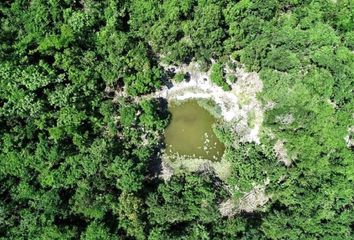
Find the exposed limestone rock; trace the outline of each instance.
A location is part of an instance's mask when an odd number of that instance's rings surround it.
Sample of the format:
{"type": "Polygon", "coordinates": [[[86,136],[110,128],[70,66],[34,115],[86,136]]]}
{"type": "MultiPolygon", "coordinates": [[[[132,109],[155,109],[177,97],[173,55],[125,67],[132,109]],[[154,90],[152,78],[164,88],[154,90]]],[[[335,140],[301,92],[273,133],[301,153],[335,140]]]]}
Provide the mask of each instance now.
{"type": "Polygon", "coordinates": [[[271,101],[269,101],[265,104],[264,109],[265,110],[270,110],[274,109],[275,105],[276,106],[275,102],[271,101]]]}
{"type": "Polygon", "coordinates": [[[265,190],[266,186],[269,182],[262,185],[258,185],[254,187],[251,191],[247,193],[239,200],[235,203],[232,199],[228,199],[228,200],[220,204],[219,209],[220,212],[222,216],[232,217],[233,216],[241,212],[244,212],[251,213],[258,209],[259,207],[263,206],[269,201],[270,197],[266,195],[265,190]]]}
{"type": "Polygon", "coordinates": [[[350,148],[354,147],[354,128],[353,126],[349,128],[348,131],[348,135],[344,138],[346,143],[347,147],[350,148]]]}
{"type": "Polygon", "coordinates": [[[274,146],[273,149],[274,150],[279,161],[284,163],[286,167],[291,165],[291,160],[288,155],[285,147],[283,141],[279,140],[278,140],[274,146]]]}
{"type": "Polygon", "coordinates": [[[242,211],[250,213],[255,211],[258,208],[264,205],[268,202],[269,198],[270,197],[265,194],[265,186],[257,186],[253,189],[242,198],[237,204],[237,208],[236,208],[238,212],[242,211]]]}
{"type": "Polygon", "coordinates": [[[233,199],[229,199],[226,201],[221,203],[219,207],[219,210],[222,216],[227,217],[225,216],[230,217],[231,217],[235,215],[236,214],[234,204],[232,200],[233,199]]]}
{"type": "Polygon", "coordinates": [[[276,117],[276,120],[283,125],[289,125],[293,123],[294,121],[294,117],[293,115],[289,113],[290,114],[286,114],[282,115],[276,117]]]}
{"type": "Polygon", "coordinates": [[[172,176],[173,176],[174,172],[173,170],[166,162],[162,161],[161,165],[161,169],[162,169],[160,174],[159,177],[161,178],[165,181],[169,181],[172,176]]]}

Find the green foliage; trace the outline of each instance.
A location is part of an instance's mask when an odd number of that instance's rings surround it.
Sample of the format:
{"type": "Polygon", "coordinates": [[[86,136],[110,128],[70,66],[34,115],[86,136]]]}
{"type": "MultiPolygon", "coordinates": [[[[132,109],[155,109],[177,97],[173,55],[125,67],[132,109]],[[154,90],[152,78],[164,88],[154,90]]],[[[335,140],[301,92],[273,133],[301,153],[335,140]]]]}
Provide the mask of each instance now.
{"type": "Polygon", "coordinates": [[[205,109],[216,118],[221,118],[221,110],[220,106],[216,104],[213,100],[207,99],[201,99],[199,100],[198,101],[198,105],[205,109]]]}
{"type": "Polygon", "coordinates": [[[118,212],[119,220],[119,224],[121,228],[125,229],[128,235],[136,238],[137,239],[145,239],[145,235],[144,230],[145,224],[142,218],[142,212],[144,212],[144,208],[142,200],[138,197],[131,194],[123,193],[119,198],[119,207],[118,212]]]}
{"type": "MultiPolygon", "coordinates": [[[[216,220],[220,216],[216,208],[216,202],[222,197],[212,188],[215,188],[214,184],[209,177],[199,175],[183,175],[181,176],[174,176],[168,183],[160,185],[156,193],[150,195],[147,200],[149,218],[149,222],[155,224],[164,228],[178,224],[187,225],[185,227],[188,236],[189,228],[193,229],[191,234],[193,235],[197,234],[195,227],[199,228],[203,226],[194,225],[193,223],[207,224],[216,220]]],[[[184,235],[185,233],[181,230],[180,234],[184,235]]]]}
{"type": "MultiPolygon", "coordinates": [[[[352,93],[354,74],[354,43],[352,2],[348,0],[329,1],[191,0],[73,1],[16,0],[0,2],[0,239],[353,239],[353,183],[354,169],[352,145],[345,141],[351,137],[349,130],[354,125],[352,111],[354,104],[352,93]],[[211,80],[225,90],[231,89],[226,82],[222,66],[230,56],[250,70],[259,72],[263,85],[263,92],[258,96],[264,104],[275,103],[264,114],[261,144],[239,143],[232,131],[234,122],[215,127],[216,134],[226,146],[225,161],[231,163],[232,176],[223,183],[211,171],[174,176],[167,182],[158,182],[155,164],[159,157],[163,131],[169,120],[165,102],[143,96],[160,88],[168,76],[159,64],[160,59],[175,65],[195,60],[207,67],[213,58],[217,62],[211,66],[211,80]],[[219,204],[229,198],[239,199],[255,185],[262,184],[269,179],[266,190],[271,199],[261,213],[239,214],[231,218],[221,217],[218,208],[219,204]],[[273,147],[278,139],[282,140],[292,163],[287,168],[276,159],[273,147]]],[[[185,76],[176,74],[175,81],[182,81],[185,76]]]]}
{"type": "Polygon", "coordinates": [[[278,49],[268,52],[267,61],[269,61],[265,63],[265,66],[269,67],[282,71],[288,70],[299,66],[300,64],[300,60],[295,56],[297,55],[288,50],[278,49]]]}
{"type": "Polygon", "coordinates": [[[222,43],[225,36],[225,31],[223,27],[224,23],[223,21],[222,8],[222,2],[218,4],[212,1],[199,1],[199,3],[195,10],[194,19],[188,27],[190,28],[189,32],[191,39],[194,44],[196,48],[196,56],[199,58],[209,59],[212,57],[219,55],[222,51],[222,43]]]}
{"type": "Polygon", "coordinates": [[[210,78],[212,82],[213,82],[217,85],[223,88],[223,90],[227,91],[231,90],[230,86],[225,82],[224,75],[223,65],[220,64],[220,63],[216,63],[212,65],[211,70],[210,78]]]}
{"type": "Polygon", "coordinates": [[[181,73],[177,73],[174,77],[174,80],[177,82],[182,82],[185,78],[185,74],[181,73]]]}
{"type": "Polygon", "coordinates": [[[232,194],[236,198],[242,197],[246,193],[250,191],[254,186],[258,185],[262,185],[268,181],[277,181],[283,172],[271,150],[264,146],[259,146],[251,144],[244,145],[240,145],[235,149],[228,150],[225,155],[232,163],[232,176],[227,180],[231,186],[237,186],[237,190],[232,194]]]}
{"type": "Polygon", "coordinates": [[[84,233],[81,234],[80,239],[85,240],[105,240],[116,239],[113,235],[109,233],[108,229],[102,224],[94,222],[87,227],[87,228],[84,233]]]}

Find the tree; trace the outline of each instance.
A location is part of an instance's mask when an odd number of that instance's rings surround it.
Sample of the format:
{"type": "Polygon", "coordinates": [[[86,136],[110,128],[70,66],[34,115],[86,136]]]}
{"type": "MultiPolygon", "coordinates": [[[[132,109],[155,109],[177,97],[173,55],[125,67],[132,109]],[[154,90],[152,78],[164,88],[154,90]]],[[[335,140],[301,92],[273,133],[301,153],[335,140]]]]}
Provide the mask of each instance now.
{"type": "Polygon", "coordinates": [[[150,195],[147,200],[149,219],[151,223],[162,226],[192,222],[211,223],[220,216],[216,209],[216,205],[215,204],[219,197],[217,192],[212,190],[213,186],[211,180],[207,177],[192,175],[183,175],[174,177],[168,183],[160,185],[156,193],[150,195]],[[180,214],[182,212],[185,214],[180,214]]]}
{"type": "Polygon", "coordinates": [[[212,65],[211,70],[210,78],[212,82],[213,82],[219,86],[221,87],[226,91],[231,90],[230,86],[225,82],[223,68],[222,64],[216,63],[212,65]]]}

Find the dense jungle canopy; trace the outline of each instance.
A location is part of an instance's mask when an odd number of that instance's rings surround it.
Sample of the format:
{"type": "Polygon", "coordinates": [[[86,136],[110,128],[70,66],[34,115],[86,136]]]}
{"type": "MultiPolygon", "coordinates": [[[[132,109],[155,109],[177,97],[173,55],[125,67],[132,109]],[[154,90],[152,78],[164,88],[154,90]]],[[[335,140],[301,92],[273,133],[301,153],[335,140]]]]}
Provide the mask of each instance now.
{"type": "MultiPolygon", "coordinates": [[[[349,0],[82,0],[1,0],[0,5],[0,239],[150,239],[354,239],[354,156],[353,152],[354,124],[354,100],[353,96],[354,64],[354,2],[349,0]],[[140,101],[139,97],[160,89],[171,76],[159,63],[180,64],[196,61],[205,69],[212,69],[212,80],[227,91],[229,87],[223,76],[222,67],[230,63],[230,58],[259,74],[264,86],[258,98],[266,108],[260,144],[241,142],[235,145],[235,137],[224,126],[219,126],[217,134],[227,147],[225,157],[230,164],[231,177],[222,181],[211,172],[181,172],[164,181],[154,175],[152,165],[158,160],[164,131],[171,118],[163,99],[147,98],[140,101]],[[241,211],[231,217],[221,215],[219,205],[231,197],[235,203],[256,185],[267,183],[268,203],[253,212],[241,211]],[[292,162],[289,166],[278,161],[273,147],[277,139],[281,140],[292,162]]],[[[176,76],[180,82],[184,77],[176,76]]]]}

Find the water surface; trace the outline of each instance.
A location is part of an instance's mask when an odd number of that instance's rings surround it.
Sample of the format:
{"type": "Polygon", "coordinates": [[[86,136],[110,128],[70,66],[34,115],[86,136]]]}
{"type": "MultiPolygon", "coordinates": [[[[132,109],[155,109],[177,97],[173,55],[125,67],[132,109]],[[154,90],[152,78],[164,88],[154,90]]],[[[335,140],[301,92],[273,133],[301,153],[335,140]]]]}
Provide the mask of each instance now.
{"type": "Polygon", "coordinates": [[[191,100],[186,102],[172,103],[169,104],[169,110],[172,115],[171,121],[165,132],[165,136],[166,152],[169,157],[173,159],[177,155],[196,158],[200,158],[212,160],[219,160],[224,152],[224,146],[217,138],[211,127],[217,120],[206,110],[198,105],[197,100],[191,100]]]}

